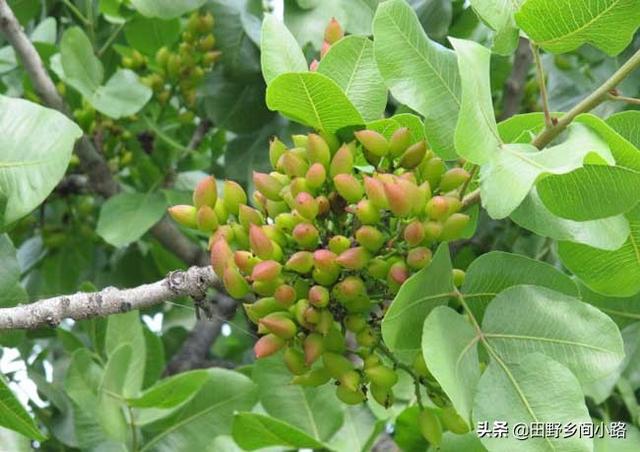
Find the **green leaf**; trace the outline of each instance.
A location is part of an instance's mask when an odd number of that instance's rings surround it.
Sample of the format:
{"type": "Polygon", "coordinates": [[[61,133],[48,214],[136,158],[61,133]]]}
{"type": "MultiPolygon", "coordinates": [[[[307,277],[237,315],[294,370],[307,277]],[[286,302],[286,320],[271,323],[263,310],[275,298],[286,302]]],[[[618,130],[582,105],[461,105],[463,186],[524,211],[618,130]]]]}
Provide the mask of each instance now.
{"type": "Polygon", "coordinates": [[[371,121],[382,117],[387,103],[387,90],[375,60],[373,42],[365,37],[352,35],[344,38],[332,45],[329,51],[322,59],[318,67],[318,72],[323,74],[334,80],[341,88],[365,120],[371,121]]]}
{"type": "Polygon", "coordinates": [[[567,241],[585,244],[596,248],[613,251],[619,249],[629,237],[629,223],[623,215],[596,220],[578,222],[561,218],[552,214],[541,201],[535,186],[510,217],[516,224],[541,236],[560,241],[567,241]]]}
{"type": "Polygon", "coordinates": [[[334,435],[342,426],[344,405],[335,397],[335,389],[329,385],[325,385],[318,387],[304,387],[290,383],[291,375],[283,363],[281,353],[273,357],[257,360],[254,365],[252,373],[252,379],[258,386],[260,402],[267,414],[298,428],[313,438],[321,442],[326,441],[334,435]]]}
{"type": "Polygon", "coordinates": [[[501,139],[498,133],[492,102],[490,76],[490,62],[491,52],[483,46],[472,41],[450,38],[451,43],[456,51],[462,90],[460,110],[454,136],[456,149],[459,155],[476,164],[483,164],[487,162],[498,152],[502,145],[501,139]]]}
{"type": "Polygon", "coordinates": [[[311,437],[301,430],[287,423],[271,417],[254,413],[241,412],[235,414],[234,418],[232,434],[234,439],[239,446],[246,450],[255,450],[272,446],[281,446],[296,449],[302,448],[317,449],[327,448],[324,444],[311,437]]]}
{"type": "Polygon", "coordinates": [[[367,129],[374,130],[385,136],[388,140],[398,128],[405,127],[409,129],[411,136],[411,144],[415,143],[425,138],[424,131],[424,125],[422,121],[418,116],[408,113],[401,113],[393,116],[389,118],[381,119],[367,123],[367,129]]]}
{"type": "Polygon", "coordinates": [[[267,14],[263,20],[261,36],[261,63],[263,76],[267,84],[281,74],[289,72],[304,72],[308,70],[306,59],[300,47],[295,38],[289,31],[285,25],[273,15],[267,14]]]}
{"type": "Polygon", "coordinates": [[[137,240],[162,217],[165,211],[166,204],[161,194],[157,193],[121,193],[106,201],[101,209],[96,232],[108,243],[117,247],[123,247],[137,240]]]}
{"type": "Polygon", "coordinates": [[[516,22],[530,38],[535,43],[546,50],[555,53],[565,53],[576,49],[586,42],[612,56],[619,54],[631,42],[634,33],[640,24],[640,10],[635,0],[526,0],[515,16],[516,22]]]}
{"type": "Polygon", "coordinates": [[[364,35],[368,36],[372,34],[372,23],[377,7],[381,0],[352,0],[341,3],[344,10],[345,14],[348,19],[346,25],[347,31],[355,35],[364,35]]]}
{"type": "Polygon", "coordinates": [[[482,444],[475,432],[472,431],[465,434],[455,434],[451,432],[444,432],[442,442],[439,449],[440,452],[458,452],[462,451],[467,452],[486,452],[487,450],[482,444]]]}
{"type": "Polygon", "coordinates": [[[493,48],[496,53],[503,55],[509,55],[517,48],[519,31],[515,21],[514,15],[524,0],[517,0],[513,1],[509,0],[498,1],[492,0],[471,0],[471,5],[473,9],[478,15],[489,27],[495,31],[493,48]]]}
{"type": "Polygon", "coordinates": [[[128,43],[133,47],[144,54],[153,56],[161,47],[165,46],[169,47],[177,41],[180,36],[180,22],[178,19],[166,20],[136,16],[132,20],[128,21],[124,27],[124,33],[128,43]]]}
{"type": "Polygon", "coordinates": [[[588,452],[592,450],[592,440],[586,437],[582,438],[575,436],[567,438],[530,438],[525,442],[514,437],[513,428],[517,423],[547,422],[559,423],[565,425],[570,422],[577,424],[591,422],[578,381],[568,368],[541,353],[533,353],[522,356],[518,363],[509,365],[498,359],[492,359],[480,380],[474,404],[474,419],[478,422],[487,422],[490,427],[494,421],[507,421],[509,431],[505,438],[493,438],[488,435],[481,438],[482,444],[493,452],[530,451],[581,451],[588,452]]]}
{"type": "Polygon", "coordinates": [[[112,118],[117,119],[135,114],[151,99],[152,93],[151,89],[141,83],[136,73],[128,69],[118,69],[105,85],[99,87],[91,96],[87,97],[87,101],[97,110],[112,118]]]}
{"type": "Polygon", "coordinates": [[[633,425],[626,423],[625,428],[626,434],[624,438],[612,438],[606,434],[603,438],[597,437],[594,440],[594,452],[636,452],[637,448],[637,444],[640,444],[640,430],[633,425]]]}
{"type": "Polygon", "coordinates": [[[467,271],[464,284],[461,289],[473,313],[480,322],[487,306],[496,295],[509,287],[526,284],[546,287],[570,296],[579,296],[578,288],[571,278],[549,264],[523,256],[499,251],[493,251],[479,257],[472,262],[467,271]]]}
{"type": "Polygon", "coordinates": [[[279,76],[270,83],[267,89],[267,105],[271,110],[278,111],[288,118],[322,131],[333,133],[344,127],[364,124],[364,120],[336,83],[324,75],[316,73],[287,73],[279,76]]]}
{"type": "MultiPolygon", "coordinates": [[[[303,6],[302,0],[284,0],[284,21],[291,32],[296,38],[300,45],[304,47],[309,44],[316,50],[320,50],[323,40],[324,32],[327,25],[331,18],[335,18],[344,26],[348,28],[351,20],[348,16],[343,0],[324,0],[320,1],[310,0],[303,0],[308,4],[303,6]]],[[[363,20],[358,17],[358,21],[363,20]]]]}
{"type": "Polygon", "coordinates": [[[0,199],[4,198],[6,205],[0,202],[0,230],[6,225],[14,222],[27,214],[42,203],[63,177],[72,154],[74,142],[82,135],[81,129],[61,113],[24,100],[0,96],[0,177],[0,199]]]}
{"type": "Polygon", "coordinates": [[[139,397],[131,399],[127,401],[130,406],[138,408],[147,408],[151,407],[160,408],[172,408],[182,404],[191,399],[201,388],[204,383],[209,379],[209,373],[205,370],[193,370],[195,371],[184,372],[159,381],[153,386],[144,391],[139,397]]]}
{"type": "Polygon", "coordinates": [[[592,382],[613,372],[624,358],[623,342],[618,328],[610,318],[591,305],[575,298],[544,287],[520,285],[508,288],[499,294],[487,308],[482,324],[483,335],[506,364],[518,363],[523,356],[533,351],[543,353],[570,369],[581,383],[592,382]]]}
{"type": "Polygon", "coordinates": [[[26,291],[20,284],[21,269],[16,257],[16,251],[11,241],[10,237],[5,233],[0,236],[0,262],[2,262],[0,269],[0,307],[11,307],[16,305],[29,299],[26,291]]]}
{"type": "Polygon", "coordinates": [[[0,425],[20,433],[30,438],[40,441],[47,439],[39,430],[34,420],[28,413],[11,391],[6,382],[4,376],[0,375],[0,425]]]}
{"type": "Polygon", "coordinates": [[[534,139],[537,134],[543,130],[545,126],[544,121],[544,113],[540,112],[534,112],[530,113],[518,114],[498,123],[498,131],[502,140],[507,143],[529,143],[534,139]]]}
{"type": "Polygon", "coordinates": [[[256,388],[253,382],[247,377],[237,372],[218,368],[212,368],[207,370],[209,378],[196,395],[186,404],[168,416],[144,427],[144,431],[148,440],[140,450],[144,451],[197,450],[207,450],[216,436],[231,433],[233,416],[236,411],[250,410],[256,402],[256,388]]]}
{"type": "Polygon", "coordinates": [[[622,166],[640,172],[640,150],[623,135],[617,132],[617,130],[600,118],[592,114],[580,114],[574,121],[588,126],[592,131],[596,133],[607,143],[614,158],[617,166],[622,166]]]}
{"type": "Polygon", "coordinates": [[[452,278],[452,267],[449,253],[448,244],[442,243],[436,252],[430,265],[416,273],[403,284],[384,317],[381,326],[382,336],[386,345],[393,351],[406,351],[415,353],[421,349],[421,336],[423,329],[423,324],[428,315],[435,307],[447,303],[454,290],[452,278]]]}
{"type": "Polygon", "coordinates": [[[558,253],[562,263],[591,289],[604,295],[619,297],[628,297],[632,296],[640,291],[640,208],[636,207],[633,211],[626,214],[630,227],[630,233],[626,241],[621,248],[613,251],[602,250],[580,244],[568,242],[559,242],[558,247],[558,253]]]}
{"type": "Polygon", "coordinates": [[[629,297],[611,297],[599,294],[591,290],[586,286],[582,284],[579,286],[582,298],[584,301],[593,305],[613,319],[621,329],[640,320],[640,293],[629,297]]]}
{"type": "Polygon", "coordinates": [[[131,0],[131,3],[142,15],[150,17],[158,17],[164,19],[172,19],[183,15],[199,8],[207,1],[205,0],[131,0]]]}
{"type": "Polygon", "coordinates": [[[640,149],[640,129],[636,126],[640,120],[640,111],[634,110],[630,110],[617,113],[607,118],[606,123],[620,135],[634,146],[640,149]]]}
{"type": "Polygon", "coordinates": [[[329,444],[331,449],[339,451],[345,450],[354,451],[368,452],[372,447],[379,434],[384,430],[385,422],[381,420],[377,420],[369,408],[365,404],[361,405],[347,407],[344,413],[344,421],[342,427],[331,439],[329,444]]]}
{"type": "Polygon", "coordinates": [[[621,167],[601,165],[586,165],[564,175],[552,175],[541,179],[536,186],[541,199],[547,208],[554,214],[560,217],[578,221],[584,221],[605,218],[624,213],[632,209],[640,200],[637,195],[640,191],[640,173],[621,167]]]}
{"type": "Polygon", "coordinates": [[[459,314],[447,306],[439,306],[433,309],[425,321],[422,336],[422,352],[429,369],[451,401],[457,412],[471,425],[471,414],[476,387],[480,377],[480,371],[477,347],[478,337],[472,326],[459,314]]]}
{"type": "Polygon", "coordinates": [[[80,27],[73,27],[66,30],[62,36],[60,44],[61,63],[67,82],[83,94],[83,96],[88,97],[101,85],[104,78],[104,72],[102,64],[98,58],[94,55],[93,47],[90,40],[80,27]]]}
{"type": "Polygon", "coordinates": [[[144,375],[144,370],[146,358],[146,349],[144,336],[140,320],[138,311],[132,311],[126,313],[113,315],[108,318],[107,329],[105,339],[105,353],[110,357],[123,345],[128,344],[135,351],[126,370],[126,379],[123,390],[124,397],[136,397],[141,389],[144,375]]]}
{"type": "Polygon", "coordinates": [[[430,146],[442,157],[448,159],[455,159],[454,134],[460,106],[460,82],[455,53],[428,38],[411,7],[403,0],[390,0],[380,4],[376,13],[373,26],[374,34],[374,50],[379,69],[393,96],[400,102],[405,104],[425,117],[425,129],[430,146]]]}

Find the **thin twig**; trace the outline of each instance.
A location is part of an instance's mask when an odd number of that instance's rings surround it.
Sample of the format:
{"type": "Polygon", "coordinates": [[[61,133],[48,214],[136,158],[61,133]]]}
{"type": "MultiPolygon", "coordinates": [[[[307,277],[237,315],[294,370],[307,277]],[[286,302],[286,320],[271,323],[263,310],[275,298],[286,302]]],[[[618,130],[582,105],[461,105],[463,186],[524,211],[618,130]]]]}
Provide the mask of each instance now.
{"type": "Polygon", "coordinates": [[[480,197],[481,193],[479,188],[475,190],[466,195],[462,200],[462,208],[464,209],[468,208],[473,205],[479,203],[481,199],[480,197]]]}
{"type": "Polygon", "coordinates": [[[541,60],[538,48],[533,42],[530,43],[531,49],[534,59],[539,86],[546,127],[553,127],[554,123],[550,113],[548,100],[548,96],[546,88],[546,83],[544,71],[541,60]]]}
{"type": "Polygon", "coordinates": [[[504,90],[505,90],[503,110],[499,118],[500,121],[507,119],[519,112],[522,100],[524,96],[527,77],[532,60],[532,55],[527,38],[520,38],[519,44],[514,56],[513,66],[511,74],[505,84],[504,90]]]}
{"type": "Polygon", "coordinates": [[[640,105],[640,98],[636,98],[630,97],[611,94],[608,94],[608,100],[616,101],[620,101],[634,105],[640,105]]]}
{"type": "Polygon", "coordinates": [[[98,58],[102,57],[105,52],[106,52],[116,39],[123,28],[125,24],[124,22],[122,23],[117,25],[117,26],[114,31],[105,42],[103,46],[98,50],[97,55],[98,58]]]}

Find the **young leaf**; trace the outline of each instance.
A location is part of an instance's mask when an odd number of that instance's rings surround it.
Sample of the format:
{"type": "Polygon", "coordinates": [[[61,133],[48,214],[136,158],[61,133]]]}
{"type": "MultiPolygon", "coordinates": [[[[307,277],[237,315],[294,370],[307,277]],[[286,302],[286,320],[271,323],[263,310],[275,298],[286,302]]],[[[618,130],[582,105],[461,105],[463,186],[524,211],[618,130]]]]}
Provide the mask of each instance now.
{"type": "Polygon", "coordinates": [[[509,55],[517,48],[519,31],[516,25],[514,14],[525,0],[505,1],[497,2],[494,0],[471,0],[471,5],[473,9],[487,25],[492,28],[495,32],[494,36],[493,49],[496,53],[503,55],[509,55]]]}
{"type": "Polygon", "coordinates": [[[460,82],[455,53],[428,38],[411,7],[403,0],[390,0],[380,4],[376,13],[373,24],[374,36],[374,50],[379,69],[388,88],[396,99],[424,116],[426,135],[433,150],[445,159],[455,159],[454,132],[460,106],[460,82]]]}
{"type": "Polygon", "coordinates": [[[0,307],[9,307],[28,300],[28,295],[24,288],[19,284],[21,272],[19,264],[16,258],[16,251],[11,241],[10,237],[5,233],[0,236],[0,262],[2,262],[2,267],[0,267],[0,307]]]}
{"type": "Polygon", "coordinates": [[[457,412],[471,425],[471,412],[477,384],[480,378],[480,371],[477,348],[478,337],[472,326],[459,314],[447,306],[438,306],[432,310],[424,323],[422,338],[422,352],[429,369],[451,401],[457,412]]]}
{"type": "Polygon", "coordinates": [[[164,215],[166,205],[165,201],[159,193],[121,193],[111,198],[102,206],[97,227],[97,233],[106,241],[115,247],[122,247],[137,240],[164,215]]]}
{"type": "Polygon", "coordinates": [[[4,198],[4,202],[0,202],[0,229],[26,215],[43,202],[64,175],[72,154],[74,143],[82,134],[81,128],[57,111],[48,109],[24,100],[0,96],[0,147],[2,154],[0,164],[0,198],[4,198]]]}
{"type": "Polygon", "coordinates": [[[616,325],[610,318],[592,306],[577,299],[544,287],[520,285],[509,288],[500,293],[487,307],[482,324],[483,334],[502,361],[508,363],[518,363],[523,356],[533,350],[543,353],[569,368],[581,383],[592,382],[609,374],[615,370],[624,357],[622,338],[616,325]]]}
{"type": "Polygon", "coordinates": [[[98,87],[91,95],[87,97],[87,101],[97,110],[112,118],[116,119],[132,115],[140,111],[145,104],[151,99],[152,94],[152,90],[140,82],[136,73],[128,69],[118,69],[105,85],[98,87]]]}
{"type": "Polygon", "coordinates": [[[616,115],[619,119],[614,119],[610,124],[611,116],[606,122],[600,118],[592,114],[582,114],[576,117],[575,122],[583,124],[599,135],[608,145],[615,160],[615,165],[625,167],[640,172],[640,151],[636,142],[637,138],[629,127],[628,120],[638,120],[638,115],[626,115],[635,112],[631,111],[616,115]],[[620,133],[616,127],[620,127],[620,133]]]}
{"type": "Polygon", "coordinates": [[[200,389],[207,380],[209,376],[206,370],[195,370],[190,372],[181,373],[159,381],[153,386],[147,389],[137,398],[132,398],[127,401],[130,406],[140,408],[172,408],[182,404],[191,399],[200,389]]]}
{"type": "Polygon", "coordinates": [[[149,17],[157,17],[163,19],[172,19],[197,9],[207,2],[204,0],[182,0],[178,1],[174,0],[131,0],[132,5],[143,15],[149,17]]]}
{"type": "Polygon", "coordinates": [[[621,136],[632,144],[637,148],[640,148],[640,129],[638,129],[637,125],[640,121],[640,111],[634,110],[630,110],[628,111],[624,111],[611,115],[606,119],[606,123],[621,136]]]}
{"type": "Polygon", "coordinates": [[[495,438],[485,435],[481,438],[482,443],[491,451],[500,452],[510,452],[516,450],[525,452],[552,451],[574,451],[587,452],[592,450],[592,440],[586,437],[534,438],[522,441],[514,437],[513,428],[517,423],[552,422],[564,425],[570,422],[577,424],[591,421],[578,381],[571,371],[552,359],[540,353],[525,354],[517,364],[507,364],[499,359],[492,359],[480,380],[474,404],[474,419],[478,422],[487,422],[490,427],[496,421],[507,422],[509,431],[505,438],[495,438]]]}
{"type": "Polygon", "coordinates": [[[289,118],[324,132],[332,133],[344,127],[364,124],[364,120],[336,83],[324,75],[316,73],[287,73],[279,76],[268,85],[266,97],[267,105],[271,110],[278,111],[289,118]]]}
{"type": "Polygon", "coordinates": [[[566,53],[588,43],[612,56],[619,54],[631,41],[636,30],[640,24],[640,10],[635,0],[526,0],[515,16],[516,22],[537,45],[553,53],[566,53]]]}
{"type": "Polygon", "coordinates": [[[434,256],[431,264],[415,274],[403,284],[384,317],[381,327],[382,334],[385,344],[393,351],[417,352],[421,347],[421,337],[424,321],[428,315],[435,307],[447,303],[454,289],[452,277],[452,268],[448,246],[444,243],[439,246],[434,256]]]}
{"type": "Polygon", "coordinates": [[[359,451],[363,452],[370,451],[379,434],[383,431],[386,423],[382,420],[376,418],[369,407],[365,404],[357,406],[351,406],[344,410],[344,421],[342,427],[330,440],[329,445],[332,450],[339,450],[359,451]]]}
{"type": "Polygon", "coordinates": [[[622,214],[632,209],[640,200],[638,196],[640,192],[640,173],[623,167],[600,165],[586,165],[564,175],[553,175],[542,178],[536,185],[538,193],[545,206],[553,213],[560,217],[578,221],[584,221],[604,218],[622,214]]]}
{"type": "Polygon", "coordinates": [[[311,437],[301,430],[287,423],[271,417],[260,414],[245,412],[235,413],[233,424],[232,434],[237,444],[245,450],[255,450],[272,446],[282,446],[288,448],[298,449],[302,448],[317,449],[322,449],[328,446],[311,437]]]}
{"type": "Polygon", "coordinates": [[[496,295],[509,287],[526,284],[546,287],[570,296],[579,297],[578,288],[571,278],[549,264],[523,256],[499,251],[494,251],[483,255],[474,260],[468,268],[462,290],[471,310],[478,320],[481,321],[486,307],[496,295]]]}
{"type": "Polygon", "coordinates": [[[502,142],[498,132],[492,103],[490,77],[490,60],[491,52],[483,46],[472,41],[449,38],[456,52],[462,90],[460,110],[454,136],[455,145],[458,154],[473,163],[481,165],[487,162],[500,150],[502,142]]]}
{"type": "Polygon", "coordinates": [[[114,315],[108,318],[107,329],[105,339],[105,349],[106,355],[110,357],[113,354],[123,345],[128,344],[135,351],[131,358],[131,361],[126,368],[126,379],[122,391],[123,396],[128,397],[136,397],[142,386],[146,356],[146,350],[145,341],[138,311],[132,311],[122,314],[114,315]]]}
{"type": "Polygon", "coordinates": [[[102,64],[98,58],[94,55],[93,48],[90,40],[80,27],[73,27],[66,30],[62,36],[60,44],[60,62],[66,78],[66,82],[78,90],[83,96],[88,97],[101,85],[104,78],[104,72],[102,64]]]}
{"type": "Polygon", "coordinates": [[[126,22],[123,31],[128,43],[133,47],[144,54],[152,56],[163,46],[169,47],[179,39],[181,27],[179,19],[165,20],[136,16],[131,20],[126,22]]]}
{"type": "Polygon", "coordinates": [[[637,207],[626,215],[630,226],[630,233],[626,241],[621,248],[613,251],[602,250],[580,244],[568,242],[559,242],[558,247],[558,253],[562,263],[591,289],[600,294],[621,297],[631,297],[640,291],[640,208],[637,207]]]}
{"type": "Polygon", "coordinates": [[[372,41],[365,37],[352,35],[344,38],[332,45],[329,51],[321,60],[317,71],[334,80],[343,90],[346,95],[367,122],[382,117],[387,103],[387,90],[375,61],[372,41]]]}
{"type": "Polygon", "coordinates": [[[34,420],[28,413],[11,391],[4,379],[0,374],[0,426],[2,426],[18,432],[28,437],[42,442],[46,438],[39,430],[34,420]]]}
{"type": "Polygon", "coordinates": [[[273,15],[267,14],[263,20],[261,36],[261,63],[263,76],[267,84],[281,74],[289,72],[304,72],[308,70],[307,62],[299,45],[293,36],[284,24],[273,15]]]}

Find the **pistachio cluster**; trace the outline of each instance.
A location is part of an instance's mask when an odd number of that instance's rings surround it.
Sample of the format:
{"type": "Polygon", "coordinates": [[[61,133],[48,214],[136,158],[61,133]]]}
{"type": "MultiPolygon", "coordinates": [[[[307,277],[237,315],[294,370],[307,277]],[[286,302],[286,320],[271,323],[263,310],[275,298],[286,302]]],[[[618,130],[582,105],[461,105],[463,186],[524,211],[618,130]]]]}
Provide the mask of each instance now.
{"type": "Polygon", "coordinates": [[[377,351],[380,340],[379,324],[391,299],[411,274],[429,265],[435,243],[460,237],[470,218],[461,211],[459,190],[471,176],[462,168],[447,169],[444,162],[429,150],[424,140],[415,141],[409,128],[396,129],[388,138],[374,130],[355,131],[353,141],[341,143],[336,137],[312,133],[293,137],[294,147],[288,148],[278,139],[272,140],[269,152],[274,171],[268,174],[255,172],[252,178],[256,188],[251,208],[246,192],[237,183],[228,180],[223,183],[222,197],[218,197],[216,182],[212,176],[202,180],[194,191],[193,205],[179,205],[169,209],[171,215],[180,224],[210,233],[211,264],[231,296],[241,299],[251,293],[258,295],[257,301],[245,305],[246,312],[262,336],[255,345],[256,357],[262,358],[283,350],[283,359],[292,374],[294,384],[317,386],[335,379],[338,398],[349,404],[362,403],[368,394],[385,407],[393,402],[393,386],[399,381],[395,369],[385,363],[377,351]]]}

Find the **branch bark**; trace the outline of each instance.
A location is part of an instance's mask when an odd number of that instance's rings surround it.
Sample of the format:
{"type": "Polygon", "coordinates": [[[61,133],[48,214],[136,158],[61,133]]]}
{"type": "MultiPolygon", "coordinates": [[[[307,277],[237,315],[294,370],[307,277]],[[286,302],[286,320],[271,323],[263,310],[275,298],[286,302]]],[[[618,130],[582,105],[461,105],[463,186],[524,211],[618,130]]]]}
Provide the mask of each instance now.
{"type": "MultiPolygon", "coordinates": [[[[58,92],[41,59],[34,46],[24,32],[11,9],[5,0],[0,0],[0,31],[4,34],[22,63],[29,78],[35,90],[45,105],[69,116],[69,111],[63,99],[58,92]]],[[[82,170],[88,175],[91,188],[95,192],[106,198],[112,197],[120,191],[120,186],[113,176],[104,158],[96,149],[89,137],[85,135],[76,143],[75,151],[79,158],[82,170]]],[[[192,265],[205,265],[207,261],[207,253],[196,244],[188,240],[167,217],[163,217],[151,230],[152,234],[165,246],[185,262],[192,265]]]]}
{"type": "Polygon", "coordinates": [[[187,270],[171,272],[166,278],[156,282],[128,289],[120,289],[109,287],[97,292],[87,293],[81,292],[71,295],[64,295],[38,301],[30,304],[0,309],[0,330],[25,329],[33,329],[45,326],[56,327],[64,319],[80,320],[94,317],[105,316],[145,308],[183,296],[203,297],[206,290],[219,284],[219,280],[210,267],[192,267],[187,270]]]}
{"type": "Polygon", "coordinates": [[[524,89],[527,77],[532,60],[532,56],[527,38],[520,38],[519,44],[514,57],[513,69],[505,85],[505,97],[503,111],[499,119],[501,121],[507,119],[520,111],[520,107],[524,94],[524,89]]]}

